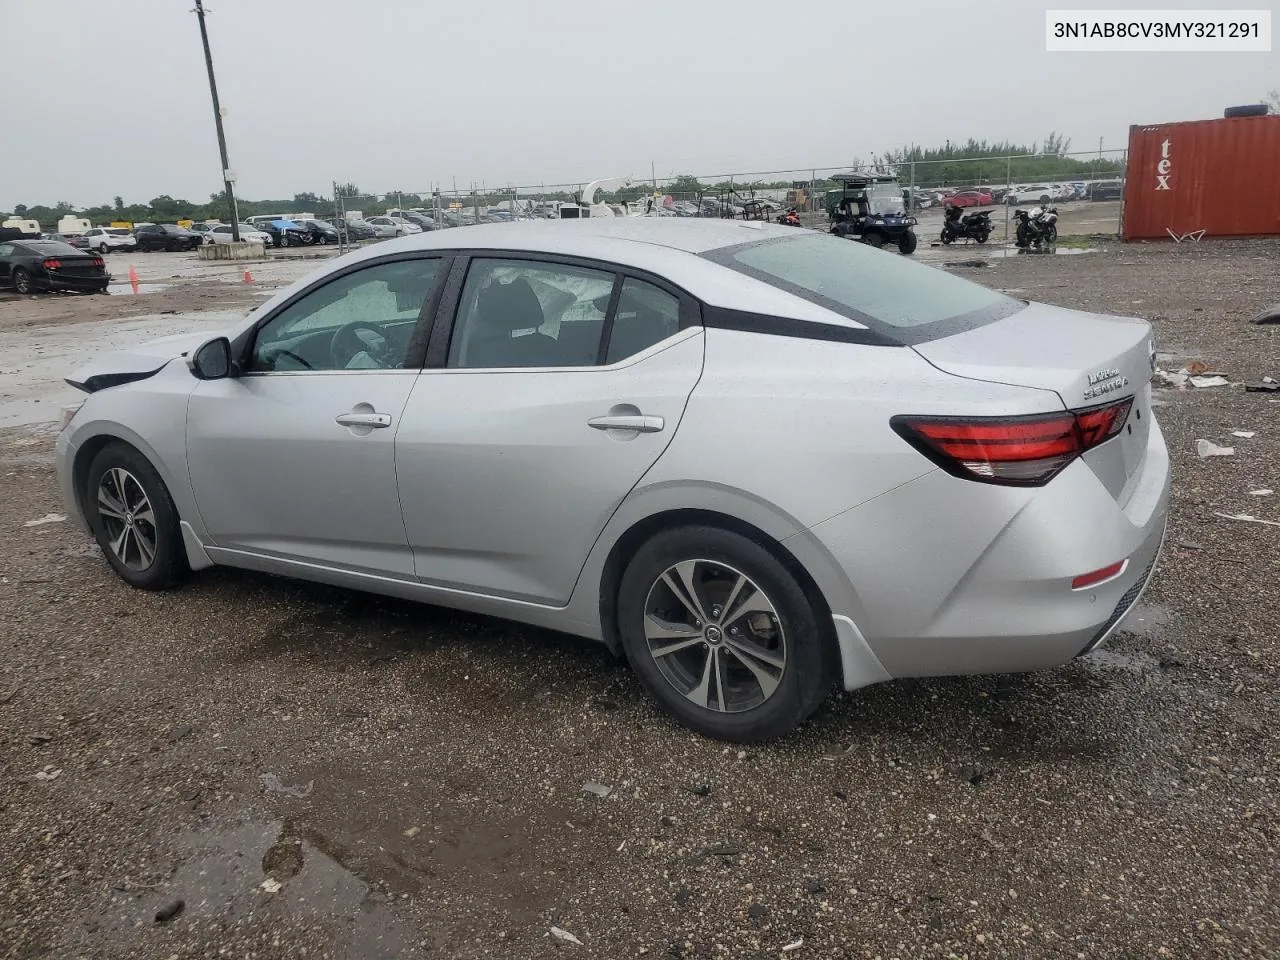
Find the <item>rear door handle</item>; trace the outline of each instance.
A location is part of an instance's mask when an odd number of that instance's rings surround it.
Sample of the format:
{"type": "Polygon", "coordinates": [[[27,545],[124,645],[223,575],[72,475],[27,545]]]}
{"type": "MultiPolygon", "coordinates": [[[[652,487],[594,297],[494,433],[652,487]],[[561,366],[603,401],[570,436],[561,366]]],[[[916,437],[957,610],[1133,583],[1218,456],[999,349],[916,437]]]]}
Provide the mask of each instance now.
{"type": "Polygon", "coordinates": [[[376,428],[383,428],[391,426],[392,420],[391,415],[376,413],[353,413],[340,414],[334,419],[337,424],[350,427],[361,426],[376,428]]]}
{"type": "Polygon", "coordinates": [[[598,416],[588,420],[588,425],[593,428],[601,430],[629,430],[641,433],[649,433],[658,432],[664,429],[665,423],[664,418],[659,416],[631,415],[598,416]]]}

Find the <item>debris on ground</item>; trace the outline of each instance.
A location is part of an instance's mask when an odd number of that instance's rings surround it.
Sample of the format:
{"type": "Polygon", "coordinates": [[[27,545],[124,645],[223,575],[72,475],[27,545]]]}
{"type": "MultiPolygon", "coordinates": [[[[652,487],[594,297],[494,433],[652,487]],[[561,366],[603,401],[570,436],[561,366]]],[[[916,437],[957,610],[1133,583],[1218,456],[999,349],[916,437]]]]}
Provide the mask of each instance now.
{"type": "Polygon", "coordinates": [[[274,894],[278,892],[282,889],[282,883],[278,880],[268,876],[260,885],[260,889],[269,894],[274,894]]]}
{"type": "Polygon", "coordinates": [[[571,933],[563,929],[553,925],[550,929],[551,935],[560,940],[578,945],[583,945],[581,940],[571,933]]]}
{"type": "Polygon", "coordinates": [[[700,797],[705,797],[710,795],[712,789],[709,784],[704,783],[698,785],[681,787],[686,791],[700,797]]]}
{"type": "Polygon", "coordinates": [[[1217,512],[1214,515],[1225,519],[1269,525],[1280,527],[1280,521],[1267,520],[1246,514],[1239,514],[1235,515],[1217,512]]]}
{"type": "Polygon", "coordinates": [[[1245,392],[1280,392],[1280,382],[1269,376],[1264,376],[1260,382],[1252,384],[1245,384],[1245,392]]]}
{"type": "Polygon", "coordinates": [[[1198,388],[1207,388],[1225,386],[1230,384],[1225,376],[1218,374],[1211,374],[1202,376],[1190,376],[1189,381],[1192,385],[1198,388]]]}
{"type": "Polygon", "coordinates": [[[52,741],[52,735],[43,731],[38,731],[28,734],[27,739],[33,745],[38,745],[52,741]]]}
{"type": "Polygon", "coordinates": [[[1264,488],[1262,489],[1257,489],[1248,491],[1249,495],[1254,496],[1265,496],[1272,495],[1274,491],[1268,488],[1264,488]]]}
{"type": "Polygon", "coordinates": [[[314,780],[307,783],[291,786],[284,785],[277,776],[271,773],[263,773],[259,778],[265,793],[281,793],[300,798],[309,797],[314,788],[314,780]]]}
{"type": "Polygon", "coordinates": [[[47,524],[63,522],[67,519],[64,514],[52,513],[48,513],[42,517],[24,522],[23,527],[35,527],[47,524]]]}
{"type": "Polygon", "coordinates": [[[992,772],[990,768],[980,763],[974,763],[962,766],[956,771],[958,776],[963,780],[967,781],[971,786],[977,786],[990,776],[992,772]]]}
{"type": "Polygon", "coordinates": [[[708,847],[705,851],[705,855],[712,856],[729,857],[738,855],[742,852],[742,848],[736,844],[728,843],[723,843],[708,847]]]}
{"type": "Polygon", "coordinates": [[[1232,431],[1232,435],[1239,438],[1250,439],[1256,435],[1254,431],[1248,431],[1239,430],[1235,431],[1232,431]]]}
{"type": "Polygon", "coordinates": [[[1227,447],[1221,446],[1204,439],[1197,439],[1195,445],[1196,452],[1200,458],[1219,457],[1233,456],[1235,452],[1233,447],[1227,447]]]}
{"type": "Polygon", "coordinates": [[[421,831],[421,827],[415,825],[403,831],[404,836],[409,839],[414,839],[421,831]]]}
{"type": "Polygon", "coordinates": [[[781,948],[783,953],[787,953],[792,952],[801,948],[804,942],[803,937],[793,942],[785,945],[781,948]]]}
{"type": "Polygon", "coordinates": [[[607,797],[611,794],[613,787],[593,780],[589,780],[584,783],[582,787],[582,792],[591,794],[601,798],[607,797]]]}
{"type": "Polygon", "coordinates": [[[52,781],[58,778],[64,772],[60,769],[55,769],[53,765],[47,765],[35,774],[35,779],[42,781],[52,781]]]}
{"type": "Polygon", "coordinates": [[[1273,304],[1265,309],[1253,318],[1250,323],[1260,325],[1269,325],[1280,324],[1280,304],[1273,304]]]}
{"type": "Polygon", "coordinates": [[[1162,385],[1176,388],[1180,390],[1185,390],[1188,378],[1186,374],[1180,373],[1171,373],[1162,369],[1158,368],[1153,371],[1152,380],[1157,386],[1162,385]]]}
{"type": "Polygon", "coordinates": [[[177,917],[183,910],[185,906],[185,902],[181,899],[175,899],[157,911],[154,916],[155,922],[160,923],[165,923],[170,921],[177,917]]]}

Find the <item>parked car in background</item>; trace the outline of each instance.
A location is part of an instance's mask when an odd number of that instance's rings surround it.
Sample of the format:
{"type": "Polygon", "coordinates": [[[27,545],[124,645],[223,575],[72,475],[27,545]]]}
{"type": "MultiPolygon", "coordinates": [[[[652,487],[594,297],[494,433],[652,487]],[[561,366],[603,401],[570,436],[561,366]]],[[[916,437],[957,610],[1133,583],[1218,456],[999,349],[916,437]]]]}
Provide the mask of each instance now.
{"type": "Polygon", "coordinates": [[[136,240],[131,230],[126,228],[108,227],[93,227],[83,235],[87,248],[102,254],[118,250],[131,251],[136,249],[136,240]]]}
{"type": "Polygon", "coordinates": [[[402,211],[388,211],[387,216],[395,220],[399,220],[417,226],[422,233],[440,228],[438,223],[432,218],[422,213],[415,211],[400,210],[402,211]]]}
{"type": "Polygon", "coordinates": [[[88,250],[91,245],[87,237],[80,235],[66,235],[59,233],[42,234],[42,239],[58,242],[71,246],[78,250],[88,250]]]}
{"type": "Polygon", "coordinates": [[[284,248],[308,245],[313,242],[311,233],[300,223],[292,220],[278,219],[269,221],[260,221],[256,223],[256,228],[270,237],[272,246],[284,248]]]}
{"type": "Polygon", "coordinates": [[[193,222],[188,229],[200,235],[203,243],[208,244],[213,242],[211,235],[212,230],[216,224],[205,222],[193,222]]]}
{"type": "Polygon", "coordinates": [[[313,244],[321,245],[328,244],[337,244],[341,241],[337,229],[331,224],[323,220],[307,220],[297,222],[309,235],[313,244]]]}
{"type": "MultiPolygon", "coordinates": [[[[387,216],[375,216],[366,221],[369,226],[374,229],[376,236],[380,238],[398,237],[406,235],[409,231],[405,229],[406,223],[387,216]]],[[[419,227],[418,232],[422,232],[419,227]]]]}
{"type": "Polygon", "coordinates": [[[202,235],[183,228],[173,223],[161,223],[135,227],[134,232],[137,248],[140,252],[160,250],[169,251],[189,251],[195,249],[204,243],[202,235]]]}
{"type": "Polygon", "coordinates": [[[1005,197],[1005,203],[1010,205],[1032,203],[1049,203],[1058,199],[1062,191],[1053,184],[1041,184],[1019,185],[1014,187],[1005,197]]]}
{"type": "MultiPolygon", "coordinates": [[[[241,242],[255,242],[262,243],[265,247],[271,245],[272,239],[270,235],[246,223],[241,223],[239,227],[240,238],[241,242]]],[[[212,243],[221,244],[234,242],[231,224],[216,224],[208,234],[212,243]]]]}
{"type": "MultiPolygon", "coordinates": [[[[847,689],[909,677],[1032,671],[1063,665],[1106,642],[1135,606],[1155,568],[1169,511],[1170,459],[1150,398],[1150,324],[1024,301],[870,246],[788,226],[708,222],[695,231],[671,218],[590,218],[570,223],[433,232],[401,243],[390,261],[373,248],[324,265],[222,332],[197,331],[93,358],[68,381],[87,394],[56,439],[57,477],[67,519],[95,536],[105,562],[132,587],[163,590],[191,571],[222,564],[464,609],[585,636],[626,657],[644,687],[676,720],[708,736],[749,743],[784,736],[819,708],[837,683],[847,689]]],[[[1109,732],[1117,721],[1109,714],[1071,719],[1109,732]]]]}
{"type": "Polygon", "coordinates": [[[990,205],[993,201],[991,194],[984,190],[975,189],[955,192],[945,201],[950,205],[961,207],[981,206],[990,205]]]}
{"type": "Polygon", "coordinates": [[[1086,195],[1087,199],[1098,201],[1107,200],[1117,200],[1122,198],[1123,192],[1123,179],[1098,180],[1087,184],[1086,195]]]}
{"type": "Polygon", "coordinates": [[[348,243],[355,243],[363,240],[374,239],[377,235],[375,230],[362,218],[351,219],[333,218],[328,222],[337,229],[341,237],[348,243]]]}
{"type": "Polygon", "coordinates": [[[42,291],[75,290],[90,292],[104,292],[110,280],[102,256],[77,249],[59,239],[0,241],[0,285],[13,287],[20,295],[42,291]]]}

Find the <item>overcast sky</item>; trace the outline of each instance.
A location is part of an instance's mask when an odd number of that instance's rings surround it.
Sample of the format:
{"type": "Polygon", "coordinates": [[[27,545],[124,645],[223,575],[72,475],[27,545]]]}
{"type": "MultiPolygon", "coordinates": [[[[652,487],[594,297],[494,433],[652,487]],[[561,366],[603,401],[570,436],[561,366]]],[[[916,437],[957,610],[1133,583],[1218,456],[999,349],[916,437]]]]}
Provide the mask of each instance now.
{"type": "MultiPolygon", "coordinates": [[[[1025,0],[907,0],[877,4],[840,0],[644,0],[210,0],[209,30],[238,192],[249,198],[286,198],[304,189],[328,195],[334,178],[376,192],[453,186],[576,182],[610,176],[689,173],[704,175],[830,166],[912,142],[930,145],[975,138],[1039,141],[1052,129],[1067,134],[1075,151],[1124,147],[1129,124],[1219,117],[1226,105],[1253,102],[1280,83],[1278,54],[1046,54],[1044,9],[1109,6],[1105,1],[1036,3],[1025,0]]],[[[143,202],[160,193],[202,202],[220,186],[220,167],[197,25],[189,0],[0,0],[0,34],[8,95],[0,98],[0,211],[17,204],[143,202]]]]}

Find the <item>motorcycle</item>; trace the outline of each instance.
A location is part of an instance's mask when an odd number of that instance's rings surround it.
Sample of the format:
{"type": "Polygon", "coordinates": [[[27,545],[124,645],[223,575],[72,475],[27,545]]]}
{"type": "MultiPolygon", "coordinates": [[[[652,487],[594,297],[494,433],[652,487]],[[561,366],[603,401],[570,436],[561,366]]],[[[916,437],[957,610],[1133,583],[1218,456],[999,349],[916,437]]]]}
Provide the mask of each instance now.
{"type": "Polygon", "coordinates": [[[1014,216],[1017,221],[1015,236],[1015,246],[1023,249],[1051,245],[1056,242],[1058,212],[1056,207],[1034,207],[1030,211],[1014,210],[1014,216]]]}
{"type": "Polygon", "coordinates": [[[960,207],[952,204],[947,204],[940,240],[944,245],[949,244],[958,239],[974,239],[980,244],[986,243],[992,231],[989,212],[974,213],[963,215],[960,207]]]}

